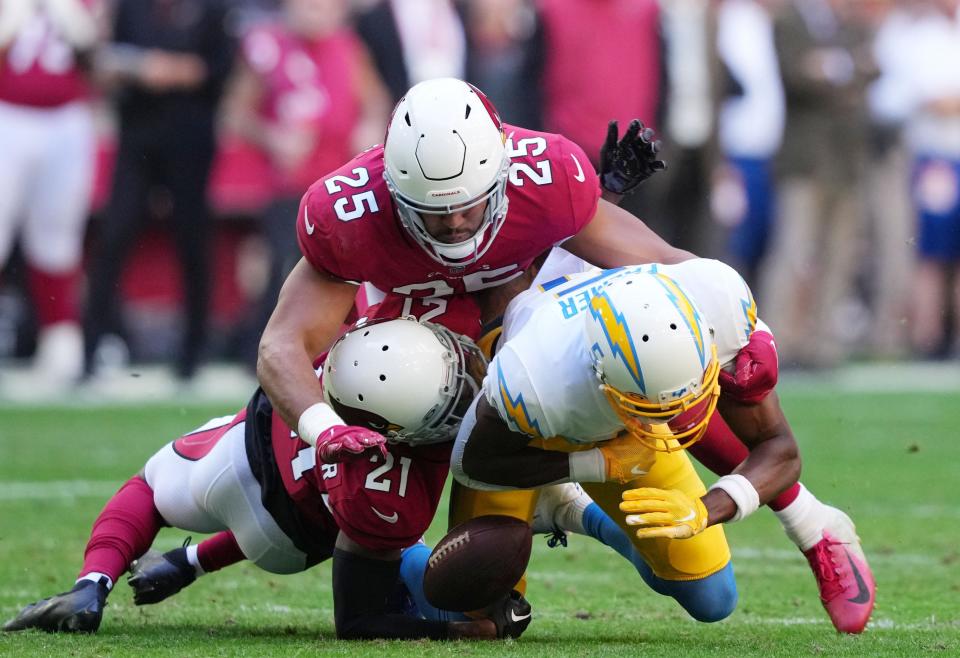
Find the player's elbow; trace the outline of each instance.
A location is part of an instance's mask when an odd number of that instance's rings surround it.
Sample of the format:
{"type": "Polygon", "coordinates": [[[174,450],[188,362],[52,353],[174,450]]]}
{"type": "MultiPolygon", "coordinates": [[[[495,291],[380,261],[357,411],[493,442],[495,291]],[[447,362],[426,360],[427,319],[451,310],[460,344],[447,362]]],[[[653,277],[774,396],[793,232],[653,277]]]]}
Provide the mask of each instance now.
{"type": "Polygon", "coordinates": [[[495,460],[481,450],[477,441],[472,442],[467,441],[464,446],[460,468],[461,473],[468,479],[472,481],[488,482],[496,474],[497,470],[495,460]]]}
{"type": "Polygon", "coordinates": [[[779,454],[779,460],[780,464],[778,470],[781,475],[784,490],[799,480],[802,468],[802,461],[797,443],[792,436],[783,436],[778,440],[779,454]]]}
{"type": "Polygon", "coordinates": [[[800,480],[802,469],[802,461],[798,451],[794,446],[795,457],[790,460],[790,465],[789,467],[791,484],[800,480]]]}
{"type": "Polygon", "coordinates": [[[466,456],[471,443],[458,440],[452,455],[450,471],[456,481],[465,486],[473,489],[491,491],[502,490],[508,487],[499,486],[491,483],[490,477],[497,470],[489,468],[489,462],[480,456],[475,449],[471,451],[471,457],[466,456]]]}
{"type": "Polygon", "coordinates": [[[281,341],[274,339],[272,335],[265,331],[258,346],[256,370],[258,379],[262,382],[270,379],[271,373],[277,371],[277,365],[282,359],[283,347],[281,341]]]}
{"type": "Polygon", "coordinates": [[[468,441],[463,444],[463,449],[459,465],[459,472],[469,479],[473,477],[480,471],[482,471],[482,460],[478,459],[477,450],[471,442],[468,441]]]}
{"type": "Polygon", "coordinates": [[[306,353],[305,342],[303,336],[295,330],[276,327],[268,324],[263,333],[258,348],[256,369],[258,378],[261,383],[270,382],[288,372],[292,363],[306,353]]]}

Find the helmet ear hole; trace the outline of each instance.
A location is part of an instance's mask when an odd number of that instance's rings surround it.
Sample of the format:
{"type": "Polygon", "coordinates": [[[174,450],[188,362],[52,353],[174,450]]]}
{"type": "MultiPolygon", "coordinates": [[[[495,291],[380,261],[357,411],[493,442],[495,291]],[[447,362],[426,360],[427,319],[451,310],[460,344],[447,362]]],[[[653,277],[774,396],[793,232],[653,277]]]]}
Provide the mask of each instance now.
{"type": "Polygon", "coordinates": [[[386,375],[382,374],[379,375],[379,380],[382,381],[386,381],[386,375]]]}

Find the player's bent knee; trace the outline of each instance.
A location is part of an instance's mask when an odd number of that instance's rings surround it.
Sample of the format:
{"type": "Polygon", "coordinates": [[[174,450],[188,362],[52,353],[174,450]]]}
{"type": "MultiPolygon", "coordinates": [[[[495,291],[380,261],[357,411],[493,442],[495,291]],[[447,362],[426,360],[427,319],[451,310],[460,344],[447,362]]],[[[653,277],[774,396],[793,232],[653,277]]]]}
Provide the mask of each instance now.
{"type": "Polygon", "coordinates": [[[254,557],[247,558],[259,568],[272,574],[287,575],[301,573],[307,569],[307,556],[292,545],[288,547],[272,546],[265,546],[263,541],[244,546],[244,542],[240,542],[238,536],[238,543],[246,556],[248,549],[254,557]]]}
{"type": "Polygon", "coordinates": [[[691,616],[698,621],[707,623],[716,622],[726,618],[735,610],[738,600],[738,593],[731,563],[728,563],[723,569],[703,579],[686,583],[693,586],[681,597],[676,598],[691,616]]]}

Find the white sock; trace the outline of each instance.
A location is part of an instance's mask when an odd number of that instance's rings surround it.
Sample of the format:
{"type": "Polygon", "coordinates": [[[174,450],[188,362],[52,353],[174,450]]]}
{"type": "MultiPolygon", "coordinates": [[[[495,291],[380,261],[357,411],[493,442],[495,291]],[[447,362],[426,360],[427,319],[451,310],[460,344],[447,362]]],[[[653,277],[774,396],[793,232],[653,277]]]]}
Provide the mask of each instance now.
{"type": "Polygon", "coordinates": [[[112,590],[113,584],[114,584],[111,578],[105,574],[98,572],[90,572],[78,578],[76,582],[78,583],[84,580],[89,580],[94,582],[98,582],[102,579],[106,579],[106,586],[108,591],[112,590]]]}
{"type": "Polygon", "coordinates": [[[783,510],[775,512],[789,538],[803,551],[808,550],[823,539],[823,530],[828,520],[829,508],[822,503],[815,497],[801,484],[799,494],[795,500],[783,510]]]}
{"type": "Polygon", "coordinates": [[[194,544],[186,547],[186,556],[189,563],[194,567],[196,576],[199,577],[205,574],[198,557],[198,545],[194,544]]]}
{"type": "Polygon", "coordinates": [[[561,529],[578,534],[583,535],[587,534],[583,524],[583,518],[585,509],[593,502],[592,498],[578,486],[580,494],[577,498],[568,502],[561,506],[560,513],[555,520],[561,529]]]}

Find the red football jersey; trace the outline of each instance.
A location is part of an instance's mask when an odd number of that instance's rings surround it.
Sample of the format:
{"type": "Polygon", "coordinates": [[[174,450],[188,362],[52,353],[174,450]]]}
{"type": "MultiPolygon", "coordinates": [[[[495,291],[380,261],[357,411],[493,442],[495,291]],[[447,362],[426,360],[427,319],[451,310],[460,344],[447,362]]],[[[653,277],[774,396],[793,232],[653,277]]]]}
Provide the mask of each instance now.
{"type": "Polygon", "coordinates": [[[390,445],[386,459],[378,452],[335,464],[318,463],[315,449],[303,441],[274,413],[271,433],[275,458],[287,493],[302,514],[321,528],[328,527],[327,520],[331,514],[339,529],[357,543],[371,550],[384,550],[405,548],[418,541],[429,526],[435,514],[447,475],[452,442],[415,447],[403,444],[390,445]]]}
{"type": "Polygon", "coordinates": [[[479,339],[481,331],[481,310],[474,296],[467,294],[462,294],[439,298],[416,298],[391,292],[378,304],[368,307],[362,316],[369,320],[382,319],[393,319],[408,315],[412,315],[423,321],[429,320],[441,324],[452,331],[466,336],[475,341],[479,339]]]}
{"type": "Polygon", "coordinates": [[[418,299],[408,304],[407,312],[427,321],[444,313],[446,298],[500,285],[520,275],[538,255],[579,232],[594,216],[600,193],[599,181],[582,149],[561,136],[504,125],[511,162],[507,194],[509,204],[506,219],[492,246],[477,262],[463,267],[450,267],[439,264],[411,239],[397,217],[395,207],[383,177],[383,146],[373,147],[311,186],[302,200],[297,227],[299,243],[304,256],[317,270],[343,280],[372,283],[382,291],[418,299]]]}
{"type": "MultiPolygon", "coordinates": [[[[59,36],[54,26],[45,13],[47,9],[37,8],[32,16],[21,25],[9,46],[0,53],[0,100],[14,104],[37,107],[55,107],[89,96],[89,87],[85,75],[78,66],[73,48],[59,36]]],[[[79,3],[92,11],[96,0],[83,0],[79,3]]]]}

